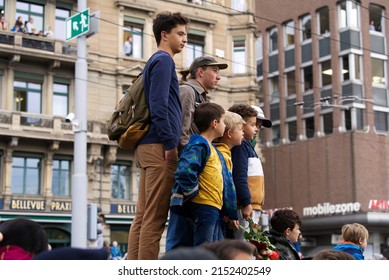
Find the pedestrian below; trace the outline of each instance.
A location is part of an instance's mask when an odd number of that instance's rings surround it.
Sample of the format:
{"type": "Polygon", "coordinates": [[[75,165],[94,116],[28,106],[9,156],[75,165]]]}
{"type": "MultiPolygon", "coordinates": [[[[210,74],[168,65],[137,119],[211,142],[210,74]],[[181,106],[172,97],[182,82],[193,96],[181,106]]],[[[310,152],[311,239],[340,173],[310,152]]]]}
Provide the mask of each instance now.
{"type": "Polygon", "coordinates": [[[112,246],[110,247],[110,251],[111,259],[114,260],[120,260],[122,256],[122,253],[119,247],[118,248],[118,243],[116,240],[112,242],[112,246]]]}
{"type": "MultiPolygon", "coordinates": [[[[188,71],[190,75],[190,79],[184,82],[180,87],[180,100],[182,108],[182,132],[179,141],[179,145],[178,149],[180,154],[185,145],[189,142],[191,135],[200,133],[194,121],[194,113],[195,109],[199,104],[207,102],[207,94],[212,90],[216,88],[219,80],[220,80],[220,70],[228,68],[227,64],[217,62],[213,57],[207,56],[201,56],[193,60],[188,71]]],[[[166,252],[174,248],[179,244],[182,246],[194,246],[192,241],[188,244],[183,243],[183,240],[190,240],[186,237],[193,232],[194,226],[188,218],[183,216],[179,216],[171,212],[169,218],[169,224],[176,223],[181,225],[181,231],[176,234],[181,234],[182,239],[176,235],[174,239],[169,239],[174,235],[170,234],[167,234],[166,245],[166,252]]],[[[168,227],[168,229],[174,227],[168,227]]]]}
{"type": "MultiPolygon", "coordinates": [[[[235,104],[227,110],[239,114],[245,122],[243,126],[244,138],[241,145],[233,147],[231,151],[233,167],[233,177],[237,195],[238,211],[239,224],[244,228],[248,228],[249,225],[247,221],[251,217],[254,223],[259,224],[260,222],[262,207],[264,203],[265,195],[264,173],[261,162],[253,146],[250,141],[257,136],[262,126],[269,128],[273,125],[270,120],[265,118],[263,112],[259,107],[241,104],[235,104]]],[[[234,230],[234,238],[244,240],[244,232],[242,229],[234,230]]]]}
{"type": "Polygon", "coordinates": [[[223,239],[221,231],[219,219],[221,210],[223,205],[223,189],[224,175],[222,162],[223,158],[212,144],[213,140],[223,135],[225,129],[224,118],[225,111],[221,106],[215,103],[202,103],[195,109],[194,119],[200,135],[195,134],[191,136],[189,143],[186,145],[180,157],[175,175],[176,182],[174,186],[170,206],[170,212],[179,215],[184,215],[191,219],[194,226],[193,231],[188,233],[187,237],[181,235],[182,225],[177,223],[169,223],[168,228],[168,239],[172,240],[179,239],[184,243],[177,242],[177,248],[183,245],[188,245],[197,246],[206,242],[211,242],[223,239]]]}
{"type": "Polygon", "coordinates": [[[353,256],[357,260],[364,260],[364,256],[363,254],[365,249],[366,249],[368,237],[369,237],[369,233],[367,229],[362,225],[358,223],[351,224],[346,224],[343,226],[341,231],[343,240],[335,246],[333,248],[334,250],[347,252],[353,256]]]}
{"type": "Polygon", "coordinates": [[[254,260],[253,256],[257,255],[257,251],[256,247],[249,243],[241,240],[235,240],[228,239],[209,243],[204,243],[199,247],[205,248],[211,251],[217,256],[219,260],[254,260]]]}
{"type": "Polygon", "coordinates": [[[0,260],[30,260],[36,255],[49,249],[48,239],[46,233],[40,224],[28,219],[20,218],[15,218],[17,219],[8,220],[0,224],[0,260]]]}
{"type": "Polygon", "coordinates": [[[302,223],[302,221],[298,214],[294,211],[290,209],[280,209],[274,212],[270,220],[270,224],[271,226],[269,231],[265,231],[264,233],[269,239],[269,240],[275,247],[280,256],[280,260],[300,260],[300,257],[293,244],[297,242],[300,234],[301,234],[300,228],[302,223]]]}
{"type": "Polygon", "coordinates": [[[136,260],[158,259],[161,238],[167,219],[172,186],[174,185],[174,173],[176,169],[178,157],[177,147],[182,125],[182,114],[179,96],[179,85],[174,63],[173,56],[183,50],[187,41],[187,26],[190,20],[179,13],[162,12],[157,15],[153,22],[153,30],[158,49],[148,61],[143,71],[145,94],[150,112],[150,129],[138,145],[135,151],[136,161],[140,171],[138,198],[135,217],[131,226],[128,239],[128,252],[127,259],[136,260]]]}

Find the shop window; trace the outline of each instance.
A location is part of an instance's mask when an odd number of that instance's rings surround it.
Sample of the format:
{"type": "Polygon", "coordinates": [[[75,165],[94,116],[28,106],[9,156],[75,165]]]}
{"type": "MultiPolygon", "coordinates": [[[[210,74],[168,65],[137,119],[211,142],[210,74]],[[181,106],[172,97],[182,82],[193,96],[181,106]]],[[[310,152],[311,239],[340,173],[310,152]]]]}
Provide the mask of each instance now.
{"type": "Polygon", "coordinates": [[[53,169],[52,174],[53,172],[52,183],[52,194],[55,196],[70,196],[71,192],[71,163],[70,159],[64,159],[58,158],[53,160],[53,169]]]}

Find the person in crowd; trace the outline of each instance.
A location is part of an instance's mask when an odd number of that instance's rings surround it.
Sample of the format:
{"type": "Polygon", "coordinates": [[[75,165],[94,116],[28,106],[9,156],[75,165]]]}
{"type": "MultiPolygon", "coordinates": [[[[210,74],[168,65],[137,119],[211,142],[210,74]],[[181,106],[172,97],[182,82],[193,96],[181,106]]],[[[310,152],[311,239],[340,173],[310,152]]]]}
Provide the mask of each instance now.
{"type": "Polygon", "coordinates": [[[351,255],[345,252],[341,251],[334,250],[330,249],[327,249],[323,250],[314,255],[312,259],[315,260],[355,260],[355,258],[351,255]]]}
{"type": "Polygon", "coordinates": [[[64,247],[60,248],[56,248],[50,251],[41,252],[34,257],[33,260],[108,260],[109,252],[105,249],[107,248],[91,249],[78,248],[68,247],[64,247]]]}
{"type": "Polygon", "coordinates": [[[10,31],[15,32],[17,32],[26,33],[26,29],[24,24],[23,23],[23,18],[20,16],[19,16],[16,21],[14,26],[12,27],[10,31]]]}
{"type": "Polygon", "coordinates": [[[54,37],[54,34],[51,28],[51,26],[48,26],[46,30],[45,30],[43,34],[45,35],[43,36],[50,38],[54,37]]]}
{"type": "Polygon", "coordinates": [[[124,52],[126,56],[132,56],[133,48],[133,40],[132,36],[128,36],[128,37],[124,44],[124,52]]]}
{"type": "Polygon", "coordinates": [[[302,220],[296,212],[290,209],[280,209],[274,212],[270,220],[270,224],[271,226],[269,231],[265,231],[264,234],[268,237],[270,242],[274,245],[282,260],[300,260],[300,256],[292,244],[297,242],[300,234],[300,228],[302,224],[302,220]]]}
{"type": "MultiPolygon", "coordinates": [[[[244,136],[243,127],[245,123],[242,117],[238,114],[230,111],[226,111],[224,120],[226,127],[223,136],[215,140],[215,146],[220,152],[223,156],[227,166],[229,174],[228,178],[232,179],[230,185],[234,186],[233,187],[233,192],[235,204],[236,204],[236,192],[235,187],[233,181],[232,172],[232,168],[231,149],[235,146],[241,145],[244,136]]],[[[221,225],[224,238],[233,238],[233,230],[238,230],[239,226],[238,215],[237,216],[236,205],[234,208],[234,212],[230,213],[226,208],[224,203],[221,214],[221,225]]]]}
{"type": "MultiPolygon", "coordinates": [[[[246,123],[243,125],[244,137],[241,145],[233,147],[231,151],[233,167],[233,177],[237,195],[237,200],[239,209],[238,216],[240,225],[244,228],[249,227],[247,219],[252,218],[255,224],[259,224],[261,216],[262,207],[264,203],[265,193],[264,176],[261,162],[253,146],[250,142],[258,134],[261,127],[272,127],[271,121],[265,118],[261,109],[249,105],[241,104],[236,104],[229,108],[228,111],[234,112],[240,115],[246,123]]],[[[234,238],[244,240],[243,236],[244,232],[242,229],[234,230],[234,238]]]]}
{"type": "Polygon", "coordinates": [[[36,30],[34,26],[34,20],[31,16],[28,21],[25,24],[26,32],[30,34],[35,34],[35,30],[36,30]]]}
{"type": "MultiPolygon", "coordinates": [[[[184,82],[180,86],[180,100],[182,108],[182,129],[178,149],[180,155],[183,148],[189,141],[191,135],[199,133],[193,118],[195,109],[198,105],[207,101],[207,95],[211,90],[215,89],[220,79],[220,70],[228,68],[227,64],[217,62],[213,57],[207,56],[200,56],[191,63],[189,70],[184,72],[185,76],[190,74],[190,79],[184,82]]],[[[181,225],[181,230],[179,233],[184,238],[181,238],[175,235],[175,239],[169,239],[173,234],[167,234],[166,245],[165,249],[168,251],[174,248],[179,244],[182,246],[192,246],[194,242],[190,241],[190,244],[183,243],[183,240],[190,240],[185,237],[193,232],[194,226],[187,217],[178,215],[171,211],[169,218],[169,224],[177,223],[181,225]]]]}
{"type": "Polygon", "coordinates": [[[48,239],[45,231],[39,224],[31,220],[23,218],[18,218],[5,221],[0,224],[0,260],[30,260],[36,255],[49,249],[48,239]]]}
{"type": "Polygon", "coordinates": [[[343,251],[350,254],[357,260],[364,260],[364,256],[363,254],[365,249],[366,249],[368,237],[369,237],[369,233],[367,229],[362,224],[356,223],[350,224],[344,224],[341,230],[343,240],[332,249],[339,251],[343,251]]]}
{"type": "Polygon", "coordinates": [[[247,242],[241,240],[237,240],[225,239],[220,241],[204,243],[199,247],[205,248],[211,251],[217,256],[219,260],[253,260],[255,255],[257,254],[256,247],[247,242]]]}
{"type": "Polygon", "coordinates": [[[114,260],[120,260],[122,256],[122,253],[118,245],[118,243],[116,240],[112,242],[112,246],[110,247],[110,251],[111,259],[114,260]]]}
{"type": "Polygon", "coordinates": [[[199,105],[196,109],[194,115],[194,121],[200,133],[192,135],[189,142],[185,147],[180,156],[175,175],[176,182],[173,188],[170,209],[171,214],[184,215],[191,219],[194,226],[193,232],[188,232],[187,236],[181,236],[182,225],[177,223],[168,223],[168,239],[173,240],[180,239],[177,245],[177,248],[184,244],[187,245],[197,246],[203,243],[219,240],[223,238],[221,231],[219,219],[219,212],[222,208],[223,202],[223,187],[222,156],[220,158],[216,149],[212,144],[213,140],[223,135],[225,128],[224,117],[225,111],[219,104],[206,102],[199,105]]]}
{"type": "Polygon", "coordinates": [[[371,19],[369,29],[372,31],[376,31],[375,23],[373,19],[372,21],[371,19]]]}
{"type": "Polygon", "coordinates": [[[5,19],[5,17],[3,14],[0,19],[0,24],[1,24],[0,26],[1,30],[5,31],[8,30],[8,24],[5,19]]]}
{"type": "Polygon", "coordinates": [[[205,248],[199,247],[179,247],[181,248],[176,248],[171,250],[160,257],[160,260],[218,260],[218,258],[214,253],[209,250],[205,248]]]}
{"type": "Polygon", "coordinates": [[[150,129],[138,145],[135,151],[135,155],[140,172],[139,191],[135,217],[129,231],[127,259],[134,260],[158,259],[161,236],[164,230],[168,215],[171,190],[174,183],[174,173],[176,169],[178,157],[177,147],[182,125],[182,114],[179,96],[179,85],[174,63],[173,56],[182,51],[187,42],[187,26],[190,20],[180,13],[160,12],[153,21],[153,32],[157,43],[158,49],[148,61],[143,71],[146,98],[150,111],[150,129]]]}

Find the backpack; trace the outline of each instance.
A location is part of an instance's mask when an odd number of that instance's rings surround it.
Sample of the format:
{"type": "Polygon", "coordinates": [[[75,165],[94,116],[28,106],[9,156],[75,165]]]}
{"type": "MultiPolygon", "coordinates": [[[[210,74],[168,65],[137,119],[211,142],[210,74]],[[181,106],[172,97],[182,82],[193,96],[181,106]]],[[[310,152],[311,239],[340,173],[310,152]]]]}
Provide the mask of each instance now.
{"type": "Polygon", "coordinates": [[[144,81],[142,73],[134,79],[131,87],[126,92],[124,96],[116,107],[115,110],[110,118],[107,122],[107,135],[110,140],[116,140],[120,148],[134,151],[138,143],[145,135],[148,132],[150,123],[150,115],[144,92],[144,81]]]}

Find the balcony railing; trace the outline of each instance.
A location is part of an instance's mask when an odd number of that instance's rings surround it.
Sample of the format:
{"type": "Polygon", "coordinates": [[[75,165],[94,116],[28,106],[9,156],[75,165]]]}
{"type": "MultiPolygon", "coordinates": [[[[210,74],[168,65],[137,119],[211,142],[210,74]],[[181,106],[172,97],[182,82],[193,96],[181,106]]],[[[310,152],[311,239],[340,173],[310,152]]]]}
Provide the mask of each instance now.
{"type": "MultiPolygon", "coordinates": [[[[41,37],[39,36],[20,33],[18,32],[0,31],[0,45],[2,44],[12,46],[14,47],[14,50],[33,49],[39,51],[43,51],[62,55],[71,56],[75,58],[77,53],[76,44],[72,43],[65,42],[54,38],[41,37]]],[[[1,51],[10,51],[9,47],[4,47],[1,51]]]]}

